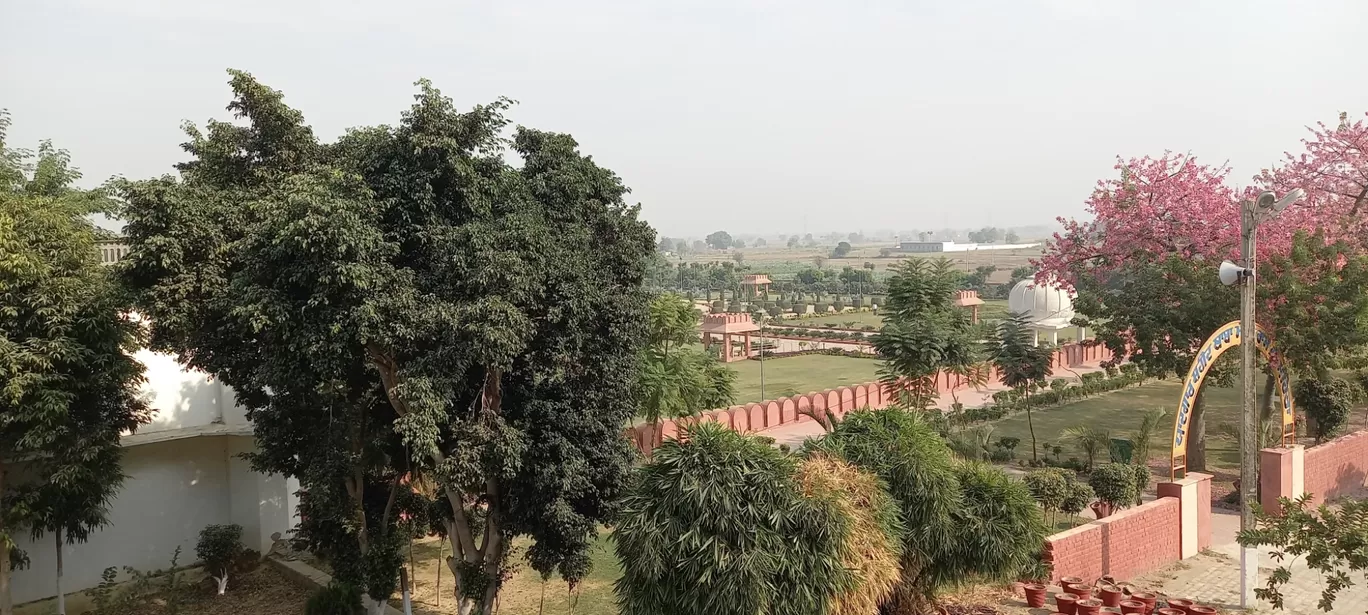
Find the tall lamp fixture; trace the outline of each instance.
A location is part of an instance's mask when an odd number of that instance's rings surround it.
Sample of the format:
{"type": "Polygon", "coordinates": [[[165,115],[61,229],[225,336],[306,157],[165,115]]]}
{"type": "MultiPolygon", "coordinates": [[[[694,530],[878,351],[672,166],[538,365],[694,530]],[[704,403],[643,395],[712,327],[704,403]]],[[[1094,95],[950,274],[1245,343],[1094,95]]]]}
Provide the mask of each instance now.
{"type": "MultiPolygon", "coordinates": [[[[1219,279],[1226,285],[1241,284],[1241,329],[1242,417],[1240,433],[1240,525],[1242,531],[1254,529],[1255,523],[1251,507],[1256,499],[1258,475],[1258,447],[1260,430],[1256,407],[1255,358],[1255,264],[1257,228],[1305,196],[1305,192],[1298,187],[1279,198],[1271,191],[1262,192],[1256,200],[1241,202],[1241,254],[1243,266],[1224,261],[1219,268],[1219,279]]],[[[1258,550],[1253,547],[1241,547],[1241,608],[1253,608],[1257,602],[1253,590],[1258,584],[1258,550]]]]}

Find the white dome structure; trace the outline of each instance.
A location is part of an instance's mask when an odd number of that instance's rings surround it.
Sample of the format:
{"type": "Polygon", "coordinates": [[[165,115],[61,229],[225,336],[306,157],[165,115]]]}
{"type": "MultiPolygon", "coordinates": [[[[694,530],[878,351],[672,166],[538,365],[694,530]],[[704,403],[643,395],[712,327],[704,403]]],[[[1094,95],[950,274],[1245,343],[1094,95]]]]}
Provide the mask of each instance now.
{"type": "Polygon", "coordinates": [[[1037,341],[1040,331],[1051,331],[1052,342],[1057,343],[1058,331],[1072,327],[1071,321],[1075,315],[1070,292],[1055,285],[1038,283],[1033,279],[1025,279],[1011,289],[1008,300],[1008,311],[1025,314],[1028,325],[1035,333],[1037,341]]]}

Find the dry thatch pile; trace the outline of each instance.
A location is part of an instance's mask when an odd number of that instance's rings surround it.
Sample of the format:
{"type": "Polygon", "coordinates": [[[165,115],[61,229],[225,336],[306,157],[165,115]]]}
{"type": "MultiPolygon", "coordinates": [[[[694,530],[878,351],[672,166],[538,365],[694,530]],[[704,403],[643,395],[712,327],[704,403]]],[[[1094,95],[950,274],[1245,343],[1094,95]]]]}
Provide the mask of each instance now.
{"type": "Polygon", "coordinates": [[[845,567],[854,574],[856,583],[849,591],[833,598],[827,611],[828,615],[866,615],[877,612],[879,605],[901,578],[900,562],[903,529],[896,504],[877,477],[861,471],[846,461],[819,453],[803,461],[795,478],[804,496],[831,501],[848,520],[848,530],[842,557],[845,567]]]}

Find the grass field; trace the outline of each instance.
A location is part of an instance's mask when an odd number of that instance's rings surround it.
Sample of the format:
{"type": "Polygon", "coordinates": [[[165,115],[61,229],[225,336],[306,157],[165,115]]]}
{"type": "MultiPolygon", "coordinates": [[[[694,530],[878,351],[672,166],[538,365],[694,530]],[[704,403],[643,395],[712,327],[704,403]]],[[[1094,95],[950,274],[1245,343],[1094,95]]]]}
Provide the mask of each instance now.
{"type": "MultiPolygon", "coordinates": [[[[1088,424],[1111,431],[1112,437],[1126,438],[1138,428],[1143,412],[1161,408],[1166,412],[1150,441],[1150,459],[1168,459],[1175,413],[1182,381],[1170,378],[1049,409],[1032,411],[1032,416],[1038,443],[1057,443],[1065,449],[1060,458],[1076,457],[1084,460],[1084,453],[1071,445],[1060,442],[1060,434],[1066,429],[1075,425],[1088,424]]],[[[1238,440],[1233,434],[1238,433],[1240,398],[1239,389],[1207,386],[1205,397],[1205,410],[1207,434],[1207,463],[1210,469],[1236,469],[1239,464],[1238,440]]],[[[1022,442],[1016,450],[1018,459],[1031,459],[1030,433],[1025,412],[993,422],[992,440],[1002,437],[1018,437],[1022,442]]],[[[1362,429],[1364,425],[1364,412],[1360,409],[1351,414],[1348,430],[1362,429]]]]}
{"type": "Polygon", "coordinates": [[[737,403],[747,403],[872,381],[876,379],[878,360],[824,355],[805,355],[772,359],[763,362],[765,386],[763,396],[760,389],[761,362],[749,360],[731,363],[727,365],[739,373],[736,384],[737,403]]]}
{"type": "Polygon", "coordinates": [[[852,313],[834,314],[819,317],[776,320],[770,321],[775,327],[802,327],[833,326],[844,327],[853,322],[856,329],[868,325],[882,327],[883,319],[881,315],[871,312],[854,312],[852,313]]]}
{"type": "MultiPolygon", "coordinates": [[[[615,555],[608,531],[603,531],[591,546],[592,571],[579,585],[575,594],[568,594],[566,583],[553,573],[551,580],[543,583],[539,574],[527,566],[524,556],[531,541],[526,538],[515,539],[509,562],[516,565],[516,570],[500,591],[498,612],[509,615],[534,615],[538,613],[581,613],[603,615],[617,613],[612,584],[621,574],[621,568],[615,555]],[[575,601],[573,611],[569,608],[571,600],[575,601]]],[[[414,594],[414,613],[421,615],[456,614],[456,606],[453,598],[451,573],[438,559],[439,542],[435,539],[426,539],[414,544],[415,578],[417,585],[414,594]],[[439,565],[441,569],[440,607],[438,607],[437,578],[439,565]]],[[[444,545],[444,555],[451,555],[450,545],[444,545]]]]}

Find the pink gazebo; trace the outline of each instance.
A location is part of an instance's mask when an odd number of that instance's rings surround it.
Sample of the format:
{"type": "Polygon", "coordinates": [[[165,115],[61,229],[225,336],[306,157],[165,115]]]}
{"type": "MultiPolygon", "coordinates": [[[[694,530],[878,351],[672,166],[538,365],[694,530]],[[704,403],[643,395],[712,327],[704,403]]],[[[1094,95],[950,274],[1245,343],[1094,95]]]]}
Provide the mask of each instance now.
{"type": "Polygon", "coordinates": [[[977,325],[979,321],[979,306],[985,303],[978,295],[978,292],[973,290],[957,290],[953,304],[959,307],[967,307],[972,309],[972,322],[977,325]]]}
{"type": "Polygon", "coordinates": [[[769,292],[772,281],[766,274],[744,275],[740,282],[742,289],[746,291],[750,297],[765,295],[769,292]]]}
{"type": "Polygon", "coordinates": [[[728,362],[744,360],[750,356],[751,350],[751,333],[761,329],[753,321],[749,314],[742,313],[704,314],[701,325],[702,341],[705,347],[713,343],[718,336],[722,340],[722,362],[728,362]],[[731,335],[743,335],[743,353],[739,356],[733,355],[731,335]]]}

